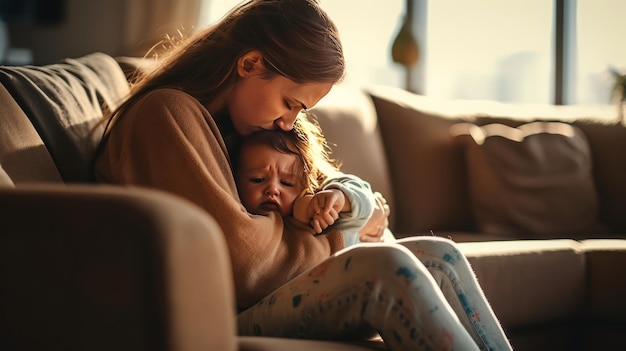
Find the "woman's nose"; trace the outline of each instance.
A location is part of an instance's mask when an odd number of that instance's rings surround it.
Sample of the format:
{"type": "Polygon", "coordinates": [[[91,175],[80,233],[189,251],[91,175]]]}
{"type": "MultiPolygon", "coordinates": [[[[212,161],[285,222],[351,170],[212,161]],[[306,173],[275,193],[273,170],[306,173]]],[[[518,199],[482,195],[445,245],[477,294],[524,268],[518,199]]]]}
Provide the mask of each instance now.
{"type": "Polygon", "coordinates": [[[284,131],[288,131],[292,130],[299,111],[289,111],[287,113],[275,120],[275,123],[278,127],[279,128],[284,131]]]}

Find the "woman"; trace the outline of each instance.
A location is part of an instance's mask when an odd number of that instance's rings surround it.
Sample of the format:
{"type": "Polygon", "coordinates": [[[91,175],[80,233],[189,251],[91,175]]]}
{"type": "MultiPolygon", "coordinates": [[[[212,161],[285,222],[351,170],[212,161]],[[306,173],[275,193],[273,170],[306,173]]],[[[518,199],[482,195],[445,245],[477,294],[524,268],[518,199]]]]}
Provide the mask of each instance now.
{"type": "MultiPolygon", "coordinates": [[[[390,350],[425,349],[446,350],[511,349],[464,258],[450,241],[426,238],[406,240],[400,244],[361,244],[345,249],[341,232],[335,230],[315,237],[311,228],[296,221],[284,220],[274,212],[261,216],[249,214],[240,202],[230,164],[240,137],[265,129],[291,130],[295,123],[308,124],[300,113],[317,104],[344,75],[344,59],[338,34],[334,25],[315,0],[252,0],[235,8],[217,24],[195,35],[160,58],[155,69],[140,77],[127,100],[112,116],[95,163],[94,173],[99,181],[147,186],[178,194],[202,207],[215,218],[223,230],[230,254],[235,284],[239,331],[245,334],[316,338],[344,338],[372,330],[379,332],[390,350]],[[432,274],[441,279],[442,292],[432,274]],[[420,259],[436,272],[431,274],[420,259]]],[[[369,234],[372,239],[381,238],[387,214],[379,198],[369,234]]],[[[357,177],[343,175],[327,179],[325,186],[347,186],[357,177]]]]}

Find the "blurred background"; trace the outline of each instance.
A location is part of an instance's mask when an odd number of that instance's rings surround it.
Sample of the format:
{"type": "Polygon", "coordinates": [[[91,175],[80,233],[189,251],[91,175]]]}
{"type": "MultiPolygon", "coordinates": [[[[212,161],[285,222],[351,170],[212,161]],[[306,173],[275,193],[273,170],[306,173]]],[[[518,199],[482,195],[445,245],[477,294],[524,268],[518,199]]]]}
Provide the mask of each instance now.
{"type": "MultiPolygon", "coordinates": [[[[615,83],[610,68],[626,74],[626,46],[621,44],[626,36],[626,0],[319,0],[339,28],[345,51],[348,73],[343,84],[362,86],[377,84],[396,86],[419,93],[440,98],[487,99],[505,102],[583,105],[610,105],[611,86],[615,83]]],[[[221,18],[239,0],[89,0],[0,0],[0,54],[3,64],[45,64],[98,51],[117,56],[141,56],[166,35],[177,35],[177,31],[188,32],[210,25],[221,18]]]]}

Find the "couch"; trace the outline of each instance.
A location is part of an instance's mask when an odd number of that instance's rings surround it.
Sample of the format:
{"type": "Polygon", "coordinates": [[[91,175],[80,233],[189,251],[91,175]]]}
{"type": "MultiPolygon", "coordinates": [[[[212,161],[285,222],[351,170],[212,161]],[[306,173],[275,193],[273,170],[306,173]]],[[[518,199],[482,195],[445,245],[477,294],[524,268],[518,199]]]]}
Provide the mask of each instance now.
{"type": "MultiPolygon", "coordinates": [[[[369,181],[392,204],[391,228],[398,237],[413,235],[440,235],[456,240],[471,262],[478,279],[516,350],[592,350],[621,348],[626,339],[626,282],[620,273],[626,265],[626,156],[626,128],[609,118],[572,109],[463,101],[438,101],[391,87],[337,87],[312,111],[327,136],[333,157],[341,161],[344,169],[369,181]],[[524,125],[541,119],[542,133],[524,132],[524,125]],[[512,165],[529,164],[531,171],[511,169],[512,165]],[[516,138],[490,134],[507,131],[516,138]],[[548,174],[555,169],[563,171],[556,178],[548,174]],[[520,181],[512,186],[503,175],[520,181]],[[539,183],[539,192],[527,187],[539,183]]],[[[128,90],[128,80],[142,60],[95,53],[47,66],[0,67],[0,282],[0,349],[7,350],[295,350],[386,350],[380,339],[324,341],[236,336],[232,278],[222,230],[208,214],[184,199],[152,189],[93,184],[89,165],[103,127],[99,122],[103,109],[114,108],[128,90]]]]}

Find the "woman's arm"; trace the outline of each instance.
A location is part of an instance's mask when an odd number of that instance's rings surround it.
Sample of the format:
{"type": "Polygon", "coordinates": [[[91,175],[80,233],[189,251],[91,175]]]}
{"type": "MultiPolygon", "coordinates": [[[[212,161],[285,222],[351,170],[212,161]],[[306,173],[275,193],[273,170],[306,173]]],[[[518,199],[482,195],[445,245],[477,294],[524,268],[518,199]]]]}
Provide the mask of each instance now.
{"type": "Polygon", "coordinates": [[[298,274],[318,263],[344,246],[340,231],[330,232],[326,235],[314,236],[308,226],[300,225],[295,221],[285,221],[278,215],[260,216],[250,215],[240,203],[225,146],[218,129],[208,111],[192,97],[180,91],[172,89],[159,89],[148,94],[139,101],[119,119],[112,129],[106,148],[96,164],[96,173],[99,180],[123,184],[145,186],[162,190],[179,195],[203,208],[214,217],[224,232],[229,249],[234,277],[238,307],[245,308],[255,303],[273,290],[298,274]]]}

